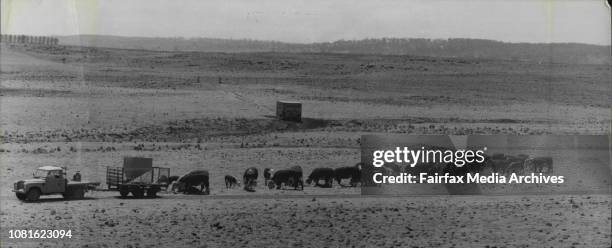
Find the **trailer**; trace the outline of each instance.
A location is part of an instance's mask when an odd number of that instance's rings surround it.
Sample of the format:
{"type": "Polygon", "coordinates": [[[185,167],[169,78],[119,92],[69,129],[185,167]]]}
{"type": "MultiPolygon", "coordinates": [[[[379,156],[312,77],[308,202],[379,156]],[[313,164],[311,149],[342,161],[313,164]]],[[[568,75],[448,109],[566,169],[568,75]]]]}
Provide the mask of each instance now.
{"type": "Polygon", "coordinates": [[[124,157],[123,166],[121,167],[107,167],[106,176],[106,183],[109,190],[115,190],[119,191],[120,196],[125,197],[131,193],[135,198],[150,197],[156,197],[157,193],[163,189],[166,190],[169,184],[170,170],[169,168],[157,167],[152,167],[152,158],[134,157],[124,157]]]}

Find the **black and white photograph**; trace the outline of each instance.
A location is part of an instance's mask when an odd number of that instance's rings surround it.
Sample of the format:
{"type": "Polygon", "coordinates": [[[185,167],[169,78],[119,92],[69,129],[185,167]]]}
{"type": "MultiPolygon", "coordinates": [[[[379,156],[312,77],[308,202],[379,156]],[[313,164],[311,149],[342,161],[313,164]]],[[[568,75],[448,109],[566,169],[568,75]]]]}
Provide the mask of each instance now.
{"type": "Polygon", "coordinates": [[[230,0],[0,0],[0,247],[485,247],[612,247],[612,52],[612,12],[609,1],[601,0],[230,0]]]}

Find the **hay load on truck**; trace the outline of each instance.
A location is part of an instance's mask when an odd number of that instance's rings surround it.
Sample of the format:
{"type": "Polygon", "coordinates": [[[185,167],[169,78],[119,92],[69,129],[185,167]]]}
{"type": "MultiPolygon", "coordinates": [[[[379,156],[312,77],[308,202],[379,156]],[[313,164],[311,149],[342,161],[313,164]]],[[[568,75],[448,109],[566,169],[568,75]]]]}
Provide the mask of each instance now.
{"type": "Polygon", "coordinates": [[[15,192],[16,196],[19,200],[31,202],[38,201],[41,195],[46,195],[61,194],[66,199],[83,199],[85,194],[89,189],[94,189],[101,184],[99,182],[69,181],[66,177],[66,169],[61,167],[51,166],[44,166],[36,169],[36,170],[33,174],[33,178],[31,179],[20,180],[14,184],[13,192],[15,192]]]}
{"type": "Polygon", "coordinates": [[[109,190],[117,190],[123,198],[131,193],[135,198],[150,197],[152,198],[157,196],[157,193],[163,189],[167,189],[169,183],[170,169],[161,167],[153,167],[152,158],[134,157],[124,157],[123,167],[107,167],[106,179],[106,183],[109,190]]]}

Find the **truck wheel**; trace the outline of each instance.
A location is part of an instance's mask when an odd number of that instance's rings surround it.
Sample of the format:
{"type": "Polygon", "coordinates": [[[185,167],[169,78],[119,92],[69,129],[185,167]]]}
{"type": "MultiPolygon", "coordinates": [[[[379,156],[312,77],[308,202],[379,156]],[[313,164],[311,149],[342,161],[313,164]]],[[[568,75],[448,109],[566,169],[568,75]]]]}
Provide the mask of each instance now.
{"type": "Polygon", "coordinates": [[[120,190],[119,193],[121,197],[127,197],[129,193],[129,191],[127,190],[120,190]]]}
{"type": "Polygon", "coordinates": [[[77,199],[82,199],[84,198],[85,190],[81,188],[78,188],[80,189],[75,190],[74,194],[74,198],[77,199]]]}
{"type": "Polygon", "coordinates": [[[135,189],[131,192],[134,197],[138,198],[142,198],[144,195],[144,190],[139,188],[137,189],[135,189]]]}
{"type": "Polygon", "coordinates": [[[16,193],[16,197],[20,200],[22,200],[22,201],[26,199],[26,195],[21,193],[16,193]]]}
{"type": "Polygon", "coordinates": [[[72,189],[73,188],[68,187],[65,191],[62,195],[64,199],[69,200],[74,199],[74,193],[72,189]]]}
{"type": "Polygon", "coordinates": [[[70,193],[63,193],[62,195],[64,199],[69,200],[73,197],[72,196],[70,193]]]}
{"type": "Polygon", "coordinates": [[[29,201],[33,202],[34,201],[38,201],[41,193],[39,189],[35,188],[31,189],[26,193],[26,200],[29,201]]]}
{"type": "Polygon", "coordinates": [[[149,188],[146,193],[147,197],[151,198],[155,198],[156,196],[156,194],[158,190],[155,188],[149,188]]]}

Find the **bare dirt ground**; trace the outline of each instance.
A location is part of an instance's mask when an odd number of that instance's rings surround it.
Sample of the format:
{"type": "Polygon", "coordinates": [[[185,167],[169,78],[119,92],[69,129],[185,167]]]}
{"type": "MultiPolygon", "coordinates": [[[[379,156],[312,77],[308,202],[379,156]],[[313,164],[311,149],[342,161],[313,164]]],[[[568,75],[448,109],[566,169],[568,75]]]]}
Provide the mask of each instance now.
{"type": "Polygon", "coordinates": [[[73,236],[70,240],[50,240],[18,241],[6,239],[6,234],[2,233],[3,247],[26,246],[40,247],[61,245],[84,247],[151,247],[171,244],[176,247],[387,247],[608,247],[611,238],[610,217],[611,199],[609,195],[542,195],[520,196],[472,196],[388,197],[382,202],[377,198],[326,196],[313,195],[306,197],[270,196],[208,196],[163,195],[159,198],[138,200],[122,199],[104,192],[95,192],[90,199],[75,201],[49,200],[33,204],[20,203],[15,199],[3,199],[2,225],[26,229],[31,228],[58,229],[71,228],[73,236]],[[15,214],[22,218],[12,218],[15,214]]]}
{"type": "Polygon", "coordinates": [[[375,198],[359,196],[359,189],[336,186],[330,189],[308,187],[303,191],[258,189],[251,195],[240,189],[224,189],[223,177],[226,173],[239,177],[247,166],[278,168],[301,165],[307,174],[314,168],[354,165],[359,159],[359,135],[377,133],[449,134],[610,134],[610,65],[577,65],[396,56],[314,54],[229,54],[146,51],[75,47],[2,47],[0,98],[1,133],[0,158],[0,214],[2,222],[2,246],[7,247],[20,245],[39,246],[60,244],[67,246],[115,247],[121,244],[140,247],[160,245],[226,247],[262,246],[269,247],[306,246],[333,247],[490,246],[610,247],[612,198],[608,195],[448,196],[375,198]],[[117,192],[94,191],[86,201],[45,200],[34,204],[19,203],[10,190],[15,179],[28,177],[36,167],[44,165],[68,166],[69,175],[79,169],[87,180],[104,182],[105,166],[120,166],[123,156],[152,156],[155,166],[170,167],[174,176],[196,169],[208,169],[211,173],[211,196],[191,196],[163,194],[157,199],[136,200],[116,198],[117,192]],[[73,229],[74,240],[48,240],[25,243],[6,239],[7,229],[35,227],[73,229]],[[273,119],[275,100],[290,99],[303,101],[304,122],[300,124],[281,122],[273,119]]]}

